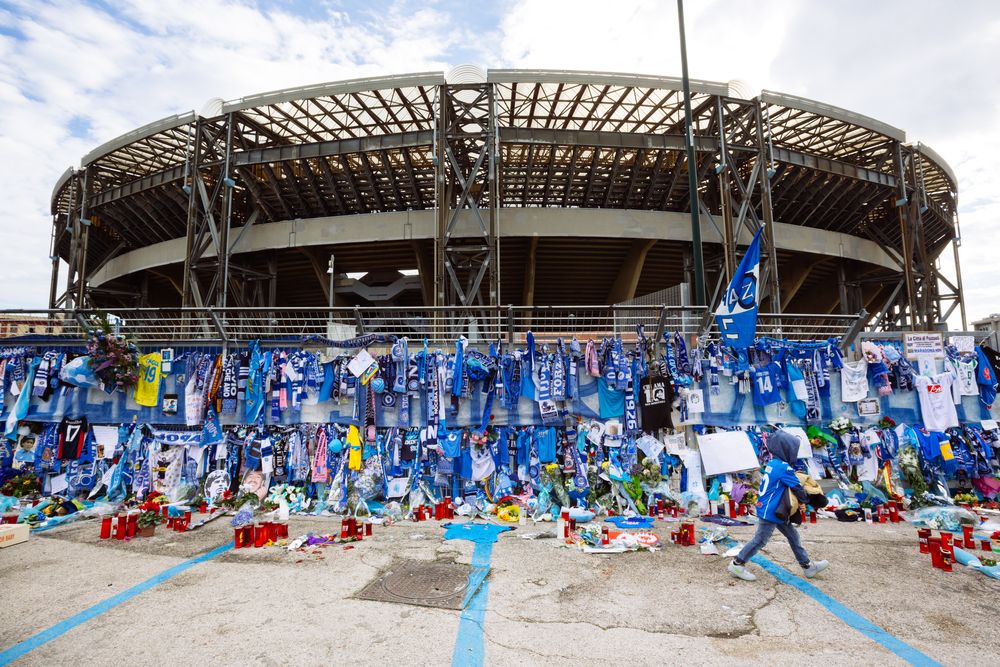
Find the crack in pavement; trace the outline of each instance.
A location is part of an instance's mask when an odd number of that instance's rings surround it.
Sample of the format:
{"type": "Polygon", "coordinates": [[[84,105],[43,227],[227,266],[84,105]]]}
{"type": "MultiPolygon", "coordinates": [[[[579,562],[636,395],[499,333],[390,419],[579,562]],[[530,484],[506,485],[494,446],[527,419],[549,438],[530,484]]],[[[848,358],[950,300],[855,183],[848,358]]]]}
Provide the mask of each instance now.
{"type": "Polygon", "coordinates": [[[484,631],[484,637],[489,643],[502,648],[520,653],[521,652],[527,653],[540,658],[549,659],[555,658],[564,659],[568,659],[567,656],[559,654],[553,654],[543,653],[524,646],[515,646],[504,644],[492,637],[489,633],[484,631]]]}
{"type": "Polygon", "coordinates": [[[723,638],[737,638],[751,634],[755,634],[759,637],[763,637],[757,622],[757,614],[772,604],[778,598],[778,583],[775,579],[774,582],[768,590],[771,594],[769,598],[764,602],[751,610],[749,617],[749,624],[752,628],[745,632],[738,634],[732,634],[723,638]]]}
{"type": "Polygon", "coordinates": [[[529,625],[584,625],[593,627],[605,632],[615,630],[633,630],[644,634],[692,638],[711,637],[721,639],[735,639],[755,632],[759,633],[753,617],[756,612],[770,604],[777,596],[776,586],[772,590],[774,595],[757,608],[751,610],[749,623],[752,627],[748,630],[739,630],[731,632],[707,633],[702,631],[696,632],[686,632],[678,630],[661,631],[626,625],[603,625],[585,620],[551,620],[533,619],[516,616],[509,616],[495,610],[487,610],[487,614],[494,614],[507,621],[529,625]]]}

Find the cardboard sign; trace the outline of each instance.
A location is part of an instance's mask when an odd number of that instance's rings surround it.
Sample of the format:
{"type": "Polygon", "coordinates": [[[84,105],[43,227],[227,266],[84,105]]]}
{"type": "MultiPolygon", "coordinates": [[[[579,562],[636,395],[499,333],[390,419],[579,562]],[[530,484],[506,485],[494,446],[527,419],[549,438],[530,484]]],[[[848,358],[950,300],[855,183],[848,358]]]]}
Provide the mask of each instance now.
{"type": "Polygon", "coordinates": [[[360,378],[364,373],[372,364],[376,363],[375,360],[367,350],[362,349],[348,363],[348,369],[356,378],[360,378]]]}
{"type": "Polygon", "coordinates": [[[948,340],[950,345],[954,346],[959,353],[973,353],[975,348],[975,338],[972,336],[961,335],[963,336],[950,336],[948,340]]]}
{"type": "Polygon", "coordinates": [[[943,335],[939,332],[908,332],[903,334],[905,355],[909,359],[917,359],[924,356],[936,359],[944,359],[944,344],[943,335]]]}
{"type": "Polygon", "coordinates": [[[747,434],[742,431],[732,431],[707,434],[698,436],[698,443],[704,469],[704,474],[708,476],[724,473],[751,470],[759,467],[759,462],[751,442],[747,434]]]}

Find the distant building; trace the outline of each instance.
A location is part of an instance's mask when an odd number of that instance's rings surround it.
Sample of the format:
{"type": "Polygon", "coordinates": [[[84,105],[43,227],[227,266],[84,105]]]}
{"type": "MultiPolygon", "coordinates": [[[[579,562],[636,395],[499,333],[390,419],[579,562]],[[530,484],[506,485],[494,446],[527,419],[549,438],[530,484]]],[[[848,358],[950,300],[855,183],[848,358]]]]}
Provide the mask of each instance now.
{"type": "Polygon", "coordinates": [[[976,332],[989,332],[988,344],[995,349],[1000,349],[1000,313],[994,313],[980,320],[973,322],[973,327],[976,332]]]}
{"type": "Polygon", "coordinates": [[[28,315],[0,314],[0,338],[7,338],[37,334],[41,335],[58,334],[62,333],[63,327],[60,321],[51,322],[45,318],[28,315]]]}

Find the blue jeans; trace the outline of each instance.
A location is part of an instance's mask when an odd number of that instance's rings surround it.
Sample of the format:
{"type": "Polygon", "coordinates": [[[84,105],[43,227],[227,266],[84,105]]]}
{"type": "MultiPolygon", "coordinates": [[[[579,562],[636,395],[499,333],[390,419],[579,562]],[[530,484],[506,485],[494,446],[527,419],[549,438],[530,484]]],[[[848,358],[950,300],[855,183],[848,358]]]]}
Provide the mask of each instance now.
{"type": "Polygon", "coordinates": [[[775,529],[782,533],[789,543],[797,561],[802,568],[806,568],[811,564],[808,554],[801,543],[800,537],[795,527],[790,524],[778,524],[766,521],[760,519],[755,533],[749,542],[747,542],[734,561],[738,565],[743,565],[755,555],[762,547],[766,545],[772,536],[775,529]]]}

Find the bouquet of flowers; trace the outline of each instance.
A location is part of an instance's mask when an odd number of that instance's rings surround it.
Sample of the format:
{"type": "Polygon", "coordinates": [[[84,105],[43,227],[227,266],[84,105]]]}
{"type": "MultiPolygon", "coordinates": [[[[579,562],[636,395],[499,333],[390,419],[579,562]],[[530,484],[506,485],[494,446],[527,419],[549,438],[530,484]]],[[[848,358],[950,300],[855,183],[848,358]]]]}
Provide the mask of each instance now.
{"type": "Polygon", "coordinates": [[[588,465],[587,472],[589,487],[587,502],[591,506],[599,505],[606,508],[610,506],[613,501],[610,494],[611,490],[611,486],[606,477],[602,477],[601,473],[606,474],[608,462],[604,461],[600,468],[596,465],[592,464],[588,465]]]}
{"type": "Polygon", "coordinates": [[[890,429],[894,429],[897,424],[894,420],[887,416],[883,416],[880,420],[878,424],[878,428],[885,430],[890,429]]]}
{"type": "Polygon", "coordinates": [[[910,501],[910,508],[918,507],[927,503],[925,499],[928,489],[926,482],[920,469],[918,454],[915,448],[908,446],[900,449],[899,460],[899,466],[906,484],[912,494],[910,501]]]}
{"type": "Polygon", "coordinates": [[[980,501],[977,496],[971,493],[966,492],[964,493],[957,493],[952,497],[953,501],[957,504],[961,503],[972,504],[976,504],[980,501]]]}
{"type": "Polygon", "coordinates": [[[847,417],[838,417],[831,421],[828,427],[835,433],[839,435],[843,435],[853,428],[852,422],[847,417]]]}
{"type": "Polygon", "coordinates": [[[106,314],[92,318],[94,328],[90,330],[87,345],[87,351],[94,373],[105,385],[125,389],[136,386],[139,374],[138,359],[140,353],[137,347],[124,336],[112,331],[112,326],[106,314]]]}
{"type": "Polygon", "coordinates": [[[41,492],[41,485],[38,478],[32,473],[23,473],[6,481],[0,489],[0,494],[7,496],[20,497],[29,495],[41,492]]]}
{"type": "Polygon", "coordinates": [[[551,488],[551,494],[555,497],[557,504],[561,507],[567,507],[571,506],[570,500],[561,471],[558,465],[553,462],[542,467],[540,475],[541,482],[543,486],[551,488]]]}
{"type": "Polygon", "coordinates": [[[290,512],[299,512],[308,510],[311,502],[301,487],[287,484],[278,484],[271,488],[270,493],[264,502],[272,503],[276,506],[280,506],[282,499],[287,505],[290,512]]]}
{"type": "Polygon", "coordinates": [[[641,464],[637,464],[633,466],[632,473],[633,477],[637,477],[642,484],[652,487],[657,485],[661,481],[660,465],[653,457],[646,457],[641,464]]]}

